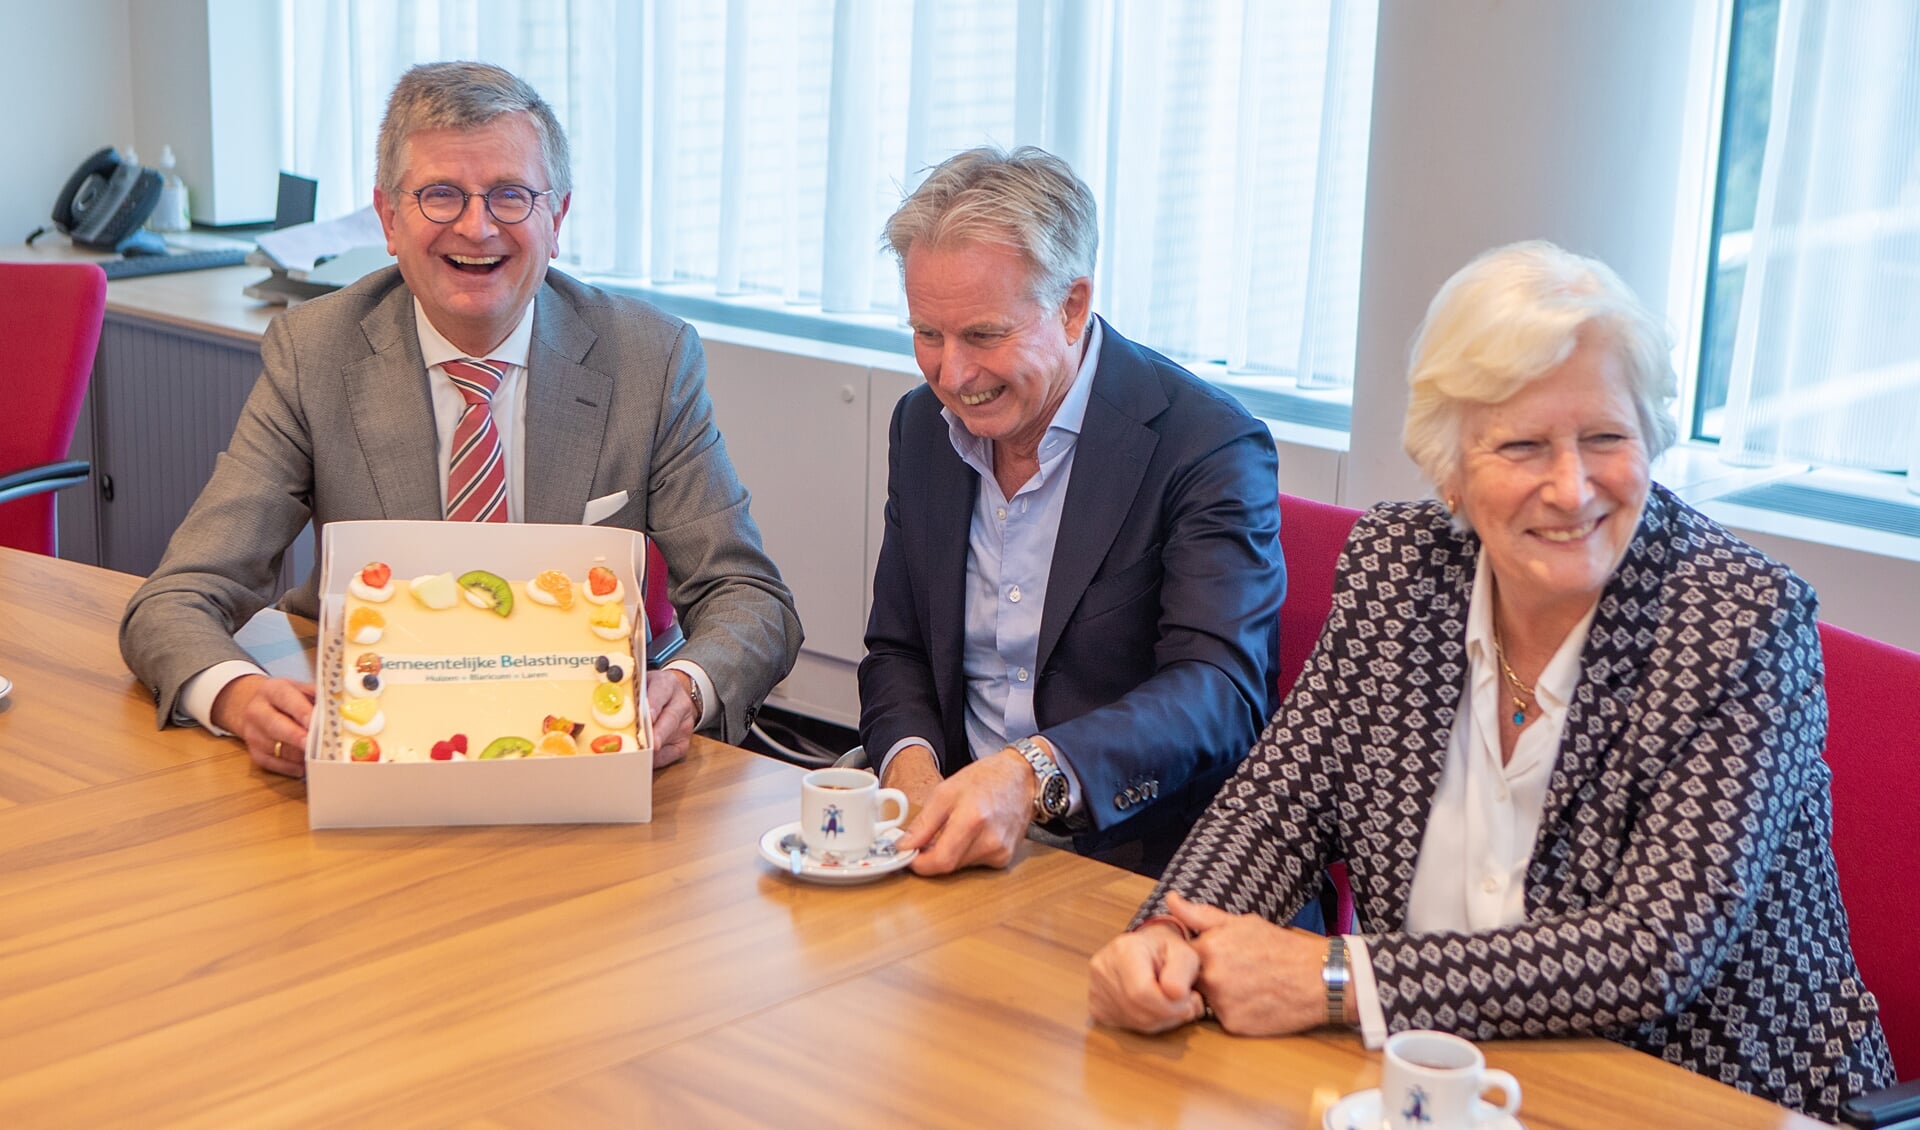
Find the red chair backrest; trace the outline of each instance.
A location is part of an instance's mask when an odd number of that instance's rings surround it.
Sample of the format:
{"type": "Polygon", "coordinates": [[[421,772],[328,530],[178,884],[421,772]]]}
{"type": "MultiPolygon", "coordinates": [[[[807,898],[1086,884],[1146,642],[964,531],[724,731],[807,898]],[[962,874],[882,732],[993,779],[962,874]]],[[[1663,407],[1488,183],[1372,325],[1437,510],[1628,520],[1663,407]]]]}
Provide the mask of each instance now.
{"type": "MultiPolygon", "coordinates": [[[[103,321],[106,284],[104,273],[97,265],[84,263],[0,263],[0,339],[8,353],[0,371],[0,475],[66,459],[91,373],[103,321]]],[[[51,492],[0,505],[0,544],[52,556],[55,551],[55,495],[51,492]]]]}
{"type": "Polygon", "coordinates": [[[650,638],[659,639],[675,625],[675,611],[670,601],[667,566],[655,543],[649,538],[647,544],[647,560],[644,581],[644,606],[648,621],[650,638]]]}
{"type": "MultiPolygon", "coordinates": [[[[1279,493],[1281,520],[1280,538],[1286,569],[1286,593],[1279,614],[1279,654],[1276,684],[1279,696],[1283,700],[1303,669],[1329,613],[1337,560],[1361,511],[1279,493]]],[[[1345,862],[1334,862],[1327,871],[1338,901],[1333,922],[1327,923],[1330,932],[1349,933],[1355,929],[1355,907],[1345,862]]]]}
{"type": "Polygon", "coordinates": [[[1832,772],[1833,846],[1854,953],[1866,985],[1880,1001],[1882,1021],[1900,1078],[1920,1076],[1920,901],[1915,892],[1915,876],[1920,874],[1920,655],[1821,622],[1829,712],[1826,760],[1832,772]]]}
{"type": "Polygon", "coordinates": [[[1363,511],[1304,499],[1282,493],[1278,495],[1281,518],[1280,538],[1286,569],[1286,594],[1279,614],[1280,628],[1279,658],[1276,683],[1280,697],[1284,698],[1304,667],[1329,613],[1336,565],[1351,529],[1363,511]]]}

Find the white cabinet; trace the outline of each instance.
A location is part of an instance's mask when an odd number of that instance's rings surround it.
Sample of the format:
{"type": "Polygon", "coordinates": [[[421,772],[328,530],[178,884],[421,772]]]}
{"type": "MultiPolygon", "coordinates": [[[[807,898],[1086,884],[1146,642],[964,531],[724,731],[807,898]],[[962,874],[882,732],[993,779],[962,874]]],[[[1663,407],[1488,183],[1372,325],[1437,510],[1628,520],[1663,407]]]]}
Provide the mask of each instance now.
{"type": "MultiPolygon", "coordinates": [[[[731,459],[752,496],[751,509],[770,555],[794,594],[806,638],[797,668],[769,699],[774,705],[851,726],[858,720],[855,668],[864,652],[863,637],[885,487],[886,427],[896,399],[919,380],[885,367],[806,356],[728,339],[745,335],[702,324],[708,358],[708,388],[731,459]]],[[[909,367],[910,360],[876,355],[882,366],[909,367]]]]}

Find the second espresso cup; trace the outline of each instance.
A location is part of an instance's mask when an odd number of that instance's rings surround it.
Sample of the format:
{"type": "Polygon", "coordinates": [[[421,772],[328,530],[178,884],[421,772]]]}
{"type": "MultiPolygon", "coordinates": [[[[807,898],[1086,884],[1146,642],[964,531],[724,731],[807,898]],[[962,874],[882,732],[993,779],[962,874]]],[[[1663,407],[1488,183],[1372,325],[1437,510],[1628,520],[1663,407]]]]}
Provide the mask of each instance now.
{"type": "Polygon", "coordinates": [[[1486,1068],[1484,1056],[1469,1040],[1437,1031],[1416,1030],[1397,1033],[1387,1039],[1380,1092],[1385,1123],[1392,1130],[1464,1130],[1493,1124],[1519,1110],[1522,1091],[1512,1075],[1502,1070],[1486,1068]],[[1482,1100],[1483,1092],[1497,1087],[1505,1097],[1503,1106],[1494,1106],[1482,1100]]]}
{"type": "Polygon", "coordinates": [[[828,768],[811,771],[803,777],[801,835],[810,856],[832,863],[850,862],[868,856],[879,833],[895,828],[908,816],[908,797],[898,789],[881,789],[874,774],[864,769],[828,768]],[[883,819],[879,810],[888,801],[897,806],[896,814],[883,819]]]}

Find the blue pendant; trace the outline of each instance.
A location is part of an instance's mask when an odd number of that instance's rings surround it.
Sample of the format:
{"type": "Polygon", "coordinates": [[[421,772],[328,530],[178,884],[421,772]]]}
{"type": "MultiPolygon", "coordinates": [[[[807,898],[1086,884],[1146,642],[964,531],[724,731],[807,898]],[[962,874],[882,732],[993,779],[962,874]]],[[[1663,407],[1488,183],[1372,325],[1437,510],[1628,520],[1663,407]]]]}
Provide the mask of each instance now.
{"type": "Polygon", "coordinates": [[[1523,710],[1517,709],[1512,716],[1513,724],[1517,727],[1524,726],[1525,722],[1525,714],[1523,710]]]}

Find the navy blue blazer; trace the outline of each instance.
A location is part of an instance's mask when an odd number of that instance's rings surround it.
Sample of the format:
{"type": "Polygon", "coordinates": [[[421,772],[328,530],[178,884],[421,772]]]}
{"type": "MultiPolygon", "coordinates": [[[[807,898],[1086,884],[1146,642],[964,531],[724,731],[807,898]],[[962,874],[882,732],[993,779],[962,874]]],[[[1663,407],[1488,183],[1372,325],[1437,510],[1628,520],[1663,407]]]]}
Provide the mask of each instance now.
{"type": "MultiPolygon", "coordinates": [[[[1277,457],[1269,431],[1234,401],[1170,360],[1127,340],[1106,325],[1064,505],[1039,636],[1035,709],[1041,732],[1059,748],[1081,782],[1085,821],[1076,820],[1075,848],[1086,853],[1166,830],[1180,836],[1248,751],[1275,700],[1278,612],[1285,588],[1277,503],[1277,457]]],[[[978,475],[954,452],[938,399],[923,385],[897,404],[890,431],[888,502],[864,657],[859,669],[862,741],[876,761],[904,736],[931,741],[945,775],[971,763],[964,727],[964,579],[978,475]]]]}

